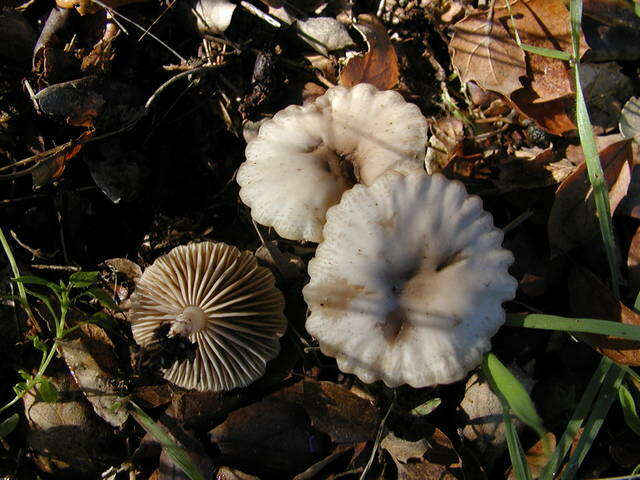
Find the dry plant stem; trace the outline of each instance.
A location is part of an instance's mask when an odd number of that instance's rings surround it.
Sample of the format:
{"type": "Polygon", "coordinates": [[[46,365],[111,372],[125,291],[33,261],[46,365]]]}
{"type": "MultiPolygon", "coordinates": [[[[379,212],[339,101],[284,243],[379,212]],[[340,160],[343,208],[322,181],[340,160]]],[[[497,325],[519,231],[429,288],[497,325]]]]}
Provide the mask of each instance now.
{"type": "Polygon", "coordinates": [[[359,478],[359,480],[365,480],[366,476],[372,465],[379,447],[382,437],[383,433],[385,429],[386,422],[390,414],[396,403],[397,392],[396,389],[393,389],[393,399],[385,415],[382,419],[378,428],[371,455],[362,473],[359,478]]]}
{"type": "Polygon", "coordinates": [[[178,74],[172,77],[160,86],[152,95],[147,101],[145,105],[145,110],[149,110],[149,109],[158,96],[174,83],[181,79],[193,74],[199,74],[207,71],[216,70],[221,68],[225,65],[206,65],[189,70],[178,74]]]}

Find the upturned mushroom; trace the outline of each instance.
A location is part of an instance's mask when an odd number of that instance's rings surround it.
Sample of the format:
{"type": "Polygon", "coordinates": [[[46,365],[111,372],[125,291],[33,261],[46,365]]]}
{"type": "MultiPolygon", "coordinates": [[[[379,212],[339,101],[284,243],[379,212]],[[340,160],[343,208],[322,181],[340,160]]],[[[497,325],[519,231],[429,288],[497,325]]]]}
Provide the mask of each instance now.
{"type": "Polygon", "coordinates": [[[130,317],[134,339],[144,347],[156,341],[155,335],[169,324],[168,335],[184,337],[196,346],[193,358],[180,360],[164,371],[165,379],[181,387],[200,390],[228,390],[246,385],[263,375],[268,361],[276,356],[280,349],[279,340],[286,330],[283,295],[275,286],[274,277],[268,269],[258,266],[255,257],[250,253],[222,243],[202,242],[174,248],[167,254],[158,258],[136,282],[136,288],[131,298],[130,317]]]}
{"type": "Polygon", "coordinates": [[[247,144],[246,159],[237,173],[241,200],[251,208],[251,215],[256,222],[274,228],[279,235],[287,239],[320,242],[327,209],[339,202],[343,193],[357,183],[369,185],[386,170],[403,163],[420,170],[424,158],[428,124],[417,106],[406,102],[399,93],[392,91],[378,91],[373,85],[359,84],[352,88],[334,87],[313,102],[303,106],[288,106],[262,125],[257,136],[247,144]]]}
{"type": "Polygon", "coordinates": [[[507,273],[514,256],[500,246],[504,235],[493,224],[492,216],[483,209],[480,197],[468,195],[463,185],[439,175],[405,174],[389,171],[370,186],[357,185],[343,195],[341,202],[328,211],[323,240],[309,266],[310,283],[302,291],[311,313],[306,322],[307,331],[318,340],[322,352],[337,359],[338,366],[344,372],[353,373],[366,382],[381,380],[392,388],[407,383],[416,388],[457,381],[480,362],[483,353],[490,349],[490,338],[504,322],[503,302],[513,298],[518,283],[507,273]]]}

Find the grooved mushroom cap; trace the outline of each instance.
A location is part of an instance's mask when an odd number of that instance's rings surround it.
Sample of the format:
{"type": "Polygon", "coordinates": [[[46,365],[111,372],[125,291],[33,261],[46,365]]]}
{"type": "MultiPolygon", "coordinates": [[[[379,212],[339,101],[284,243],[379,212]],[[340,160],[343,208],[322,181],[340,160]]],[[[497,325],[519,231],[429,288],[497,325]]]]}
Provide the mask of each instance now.
{"type": "Polygon", "coordinates": [[[441,175],[386,173],[370,187],[358,185],[343,195],[341,202],[328,211],[323,240],[309,266],[310,283],[302,291],[311,312],[306,324],[307,331],[316,337],[323,353],[335,357],[341,371],[355,374],[366,383],[382,379],[390,388],[407,383],[416,388],[457,381],[480,362],[483,353],[490,349],[490,338],[504,322],[503,302],[514,297],[517,284],[507,271],[513,260],[512,254],[501,247],[503,233],[494,227],[491,215],[483,210],[480,197],[468,195],[461,183],[448,180],[441,175]]]}
{"type": "Polygon", "coordinates": [[[283,295],[275,286],[274,277],[268,269],[258,266],[255,257],[250,253],[222,243],[204,242],[175,248],[148,267],[138,281],[132,297],[131,319],[133,336],[138,344],[145,346],[154,342],[154,331],[167,321],[172,325],[168,335],[183,335],[196,345],[195,357],[191,360],[178,361],[164,371],[165,379],[184,388],[202,390],[227,390],[248,385],[264,374],[267,362],[279,353],[279,339],[286,331],[286,320],[283,313],[284,303],[283,295]]]}
{"type": "Polygon", "coordinates": [[[261,126],[258,136],[249,142],[246,149],[246,160],[239,169],[237,176],[242,201],[250,207],[253,219],[263,225],[273,227],[280,236],[287,239],[320,242],[327,209],[339,202],[342,194],[356,183],[370,184],[386,170],[403,163],[421,170],[424,157],[427,134],[427,123],[417,106],[406,102],[399,93],[392,91],[379,91],[370,84],[359,84],[352,88],[334,87],[313,102],[303,106],[290,106],[279,112],[261,126]]]}

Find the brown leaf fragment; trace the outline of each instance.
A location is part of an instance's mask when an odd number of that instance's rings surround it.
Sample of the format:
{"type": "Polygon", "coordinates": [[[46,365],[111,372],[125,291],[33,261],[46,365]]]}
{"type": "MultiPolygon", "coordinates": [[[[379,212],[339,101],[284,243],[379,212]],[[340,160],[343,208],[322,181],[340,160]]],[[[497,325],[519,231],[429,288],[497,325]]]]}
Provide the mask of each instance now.
{"type": "MultiPolygon", "coordinates": [[[[571,25],[569,19],[569,13],[563,2],[555,0],[531,0],[527,1],[512,2],[512,11],[516,27],[523,44],[568,52],[572,52],[571,35],[571,25]]],[[[573,93],[572,82],[568,62],[541,55],[527,54],[528,78],[530,82],[529,86],[536,96],[536,103],[544,103],[564,97],[573,93]]],[[[495,13],[505,22],[509,21],[508,9],[504,8],[495,13]]],[[[583,53],[587,45],[581,33],[580,40],[581,50],[583,53]]]]}
{"type": "Polygon", "coordinates": [[[369,83],[381,90],[387,90],[393,88],[399,81],[399,67],[397,54],[384,26],[374,15],[368,14],[358,15],[358,21],[355,27],[364,37],[368,45],[369,49],[367,53],[355,56],[350,59],[340,74],[340,84],[346,86],[353,86],[360,83],[369,83]]]}
{"type": "Polygon", "coordinates": [[[340,386],[331,382],[322,382],[304,381],[304,406],[311,420],[313,426],[318,430],[329,435],[335,443],[356,443],[371,440],[375,437],[379,422],[378,411],[371,403],[340,386]]]}
{"type": "MultiPolygon", "coordinates": [[[[592,318],[618,322],[633,325],[640,325],[640,315],[628,308],[621,302],[616,300],[607,286],[603,283],[591,272],[576,265],[569,276],[570,294],[570,300],[572,315],[576,317],[592,318]]],[[[640,342],[607,336],[586,334],[582,337],[598,351],[621,364],[635,366],[640,366],[640,342]]]]}
{"type": "Polygon", "coordinates": [[[577,129],[570,114],[572,101],[568,98],[561,98],[545,102],[536,102],[536,95],[530,88],[525,88],[513,92],[507,100],[511,105],[521,113],[535,121],[539,127],[555,135],[562,135],[577,129]]]}
{"type": "Polygon", "coordinates": [[[71,373],[98,415],[115,427],[121,427],[128,418],[127,409],[112,409],[113,404],[122,400],[113,376],[117,368],[117,362],[114,345],[104,331],[98,326],[91,324],[82,324],[79,328],[59,342],[60,348],[71,373]]]}
{"type": "Polygon", "coordinates": [[[453,50],[452,62],[459,74],[461,83],[473,81],[484,89],[498,92],[508,97],[514,91],[523,87],[519,79],[527,74],[524,53],[510,36],[504,25],[495,16],[489,17],[485,12],[468,16],[454,26],[454,35],[449,47],[453,50]]]}
{"type": "Polygon", "coordinates": [[[627,264],[629,271],[627,282],[628,282],[628,289],[634,300],[640,291],[640,227],[635,233],[632,238],[629,248],[627,260],[627,264]]]}
{"type": "Polygon", "coordinates": [[[409,438],[401,438],[392,432],[388,433],[379,445],[390,454],[398,470],[398,479],[405,480],[446,480],[463,479],[461,460],[448,437],[440,430],[421,421],[420,427],[412,429],[411,433],[403,436],[409,438]]]}
{"type": "Polygon", "coordinates": [[[538,188],[561,183],[576,168],[572,163],[565,159],[557,160],[557,153],[553,147],[549,148],[533,155],[531,158],[515,158],[505,163],[499,165],[499,177],[496,182],[499,193],[529,189],[538,188]]]}
{"type": "MultiPolygon", "coordinates": [[[[556,192],[556,197],[549,216],[548,229],[549,239],[553,255],[561,254],[590,241],[599,234],[599,225],[596,213],[595,201],[587,173],[586,164],[582,163],[574,172],[565,179],[556,192]]],[[[627,139],[609,146],[599,153],[604,175],[604,179],[609,192],[609,197],[612,213],[626,194],[630,180],[630,164],[632,157],[632,147],[627,139]]]]}
{"type": "MultiPolygon", "coordinates": [[[[535,479],[539,478],[543,469],[548,462],[556,446],[556,439],[554,434],[550,432],[547,432],[546,437],[549,448],[545,450],[545,442],[541,439],[536,442],[525,454],[525,458],[529,466],[532,478],[535,479]]],[[[516,478],[513,469],[509,468],[508,480],[516,480],[516,478]]]]}
{"type": "Polygon", "coordinates": [[[303,407],[303,384],[299,382],[266,397],[262,400],[230,413],[225,421],[210,432],[210,438],[219,448],[224,462],[231,466],[241,466],[248,473],[262,475],[272,478],[289,478],[294,474],[302,471],[318,460],[323,449],[318,444],[317,437],[313,435],[308,417],[303,407]]]}

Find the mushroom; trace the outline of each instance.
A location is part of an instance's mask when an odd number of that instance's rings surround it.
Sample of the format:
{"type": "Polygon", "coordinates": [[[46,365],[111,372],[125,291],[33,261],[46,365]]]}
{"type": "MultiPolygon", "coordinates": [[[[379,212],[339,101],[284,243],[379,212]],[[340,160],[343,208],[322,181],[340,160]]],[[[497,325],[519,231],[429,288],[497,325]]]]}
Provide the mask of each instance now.
{"type": "Polygon", "coordinates": [[[169,325],[168,336],[183,336],[195,345],[195,355],[190,359],[178,360],[164,372],[164,378],[181,387],[200,390],[227,390],[247,385],[264,374],[267,362],[278,354],[280,347],[278,339],[285,333],[286,321],[283,313],[284,303],[283,295],[276,287],[273,275],[267,268],[259,267],[254,255],[223,243],[203,242],[174,248],[167,254],[156,259],[136,282],[136,288],[131,298],[131,321],[134,340],[143,347],[151,345],[156,339],[157,334],[169,325]]]}
{"type": "Polygon", "coordinates": [[[507,272],[514,256],[501,247],[503,233],[494,227],[491,215],[482,209],[481,198],[468,195],[461,182],[447,180],[443,175],[407,174],[389,171],[370,186],[357,185],[343,195],[341,202],[328,211],[323,240],[309,266],[310,283],[302,290],[311,312],[306,324],[307,331],[317,339],[323,353],[336,358],[340,370],[356,375],[365,382],[383,381],[392,388],[406,383],[416,388],[457,381],[480,362],[483,353],[490,349],[490,338],[504,322],[505,316],[501,303],[514,297],[517,283],[507,272]]]}
{"type": "Polygon", "coordinates": [[[369,185],[386,170],[403,163],[417,170],[422,169],[427,135],[427,123],[417,106],[406,102],[399,93],[392,91],[379,91],[370,84],[359,84],[352,88],[334,87],[313,102],[302,106],[290,106],[279,112],[261,126],[258,136],[249,142],[246,149],[246,159],[237,173],[241,200],[250,207],[253,219],[263,225],[273,227],[280,236],[287,239],[320,242],[327,209],[339,202],[343,193],[357,183],[369,185]]]}

